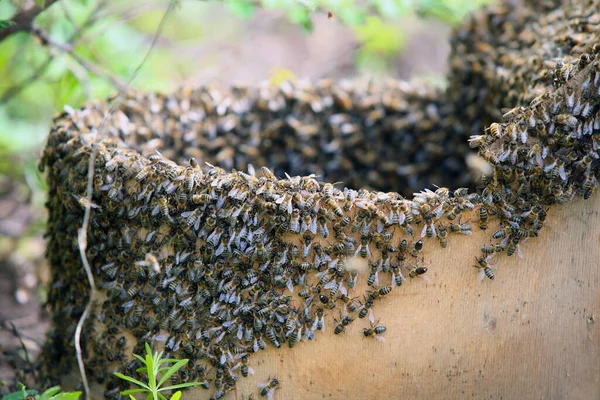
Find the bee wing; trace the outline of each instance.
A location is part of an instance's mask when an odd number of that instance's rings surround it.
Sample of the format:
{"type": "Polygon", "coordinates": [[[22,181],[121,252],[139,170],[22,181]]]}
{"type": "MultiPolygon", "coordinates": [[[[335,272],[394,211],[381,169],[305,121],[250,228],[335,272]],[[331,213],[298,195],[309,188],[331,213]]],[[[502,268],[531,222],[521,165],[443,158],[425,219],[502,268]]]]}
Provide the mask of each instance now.
{"type": "Polygon", "coordinates": [[[336,286],[336,284],[335,280],[332,280],[330,281],[322,288],[326,289],[330,289],[336,286]]]}
{"type": "Polygon", "coordinates": [[[485,273],[483,268],[480,268],[480,273],[479,271],[478,278],[479,282],[482,282],[483,281],[485,277],[485,273]]]}
{"type": "Polygon", "coordinates": [[[294,292],[294,288],[293,283],[291,278],[290,277],[287,281],[286,285],[289,291],[293,294],[294,292]]]}
{"type": "Polygon", "coordinates": [[[248,373],[253,375],[254,374],[254,370],[250,367],[248,367],[248,373]]]}
{"type": "Polygon", "coordinates": [[[427,224],[424,224],[421,234],[421,236],[419,237],[424,238],[426,235],[427,224]]]}
{"type": "Polygon", "coordinates": [[[267,394],[267,400],[274,400],[274,390],[272,389],[270,389],[267,394]]]}
{"type": "Polygon", "coordinates": [[[347,290],[343,284],[343,283],[340,282],[338,290],[345,296],[347,296],[348,293],[347,290]]]}
{"type": "Polygon", "coordinates": [[[567,180],[566,173],[563,165],[559,169],[559,175],[563,181],[565,181],[567,180]]]}
{"type": "Polygon", "coordinates": [[[313,218],[310,223],[308,228],[314,236],[315,235],[317,234],[317,222],[315,218],[313,218]]]}
{"type": "Polygon", "coordinates": [[[379,335],[374,335],[374,338],[380,342],[382,342],[382,343],[386,341],[384,337],[379,335]]]}
{"type": "Polygon", "coordinates": [[[433,237],[436,238],[437,236],[437,234],[435,226],[433,222],[432,222],[430,226],[432,230],[433,234],[433,237]]]}
{"type": "Polygon", "coordinates": [[[372,309],[369,309],[369,320],[373,325],[375,322],[374,315],[372,309]]]}

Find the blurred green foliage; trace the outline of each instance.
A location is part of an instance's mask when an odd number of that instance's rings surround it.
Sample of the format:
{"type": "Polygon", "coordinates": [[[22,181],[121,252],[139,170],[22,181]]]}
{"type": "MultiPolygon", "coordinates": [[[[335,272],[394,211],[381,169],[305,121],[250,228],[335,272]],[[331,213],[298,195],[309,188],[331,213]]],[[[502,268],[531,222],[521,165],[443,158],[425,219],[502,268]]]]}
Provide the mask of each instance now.
{"type": "MultiPolygon", "coordinates": [[[[67,104],[79,108],[85,101],[103,98],[116,91],[115,81],[126,82],[146,52],[167,5],[163,0],[60,0],[43,9],[33,24],[48,34],[54,45],[44,43],[27,31],[17,33],[0,42],[0,154],[41,148],[53,115],[67,104]],[[98,71],[92,71],[81,63],[81,59],[97,67],[98,71]]],[[[450,25],[456,24],[470,11],[492,0],[374,0],[370,1],[348,0],[180,0],[165,26],[158,44],[131,86],[148,90],[172,90],[185,79],[194,75],[189,59],[197,53],[180,51],[186,46],[195,47],[232,33],[244,36],[244,25],[239,21],[252,19],[259,9],[273,10],[308,32],[312,29],[315,15],[324,14],[350,28],[360,46],[356,56],[356,63],[359,69],[380,68],[402,52],[408,34],[400,21],[412,17],[432,17],[450,25]]],[[[0,0],[0,29],[5,29],[23,5],[32,2],[20,0],[0,0]]],[[[35,4],[42,7],[50,1],[36,0],[35,4]]]]}

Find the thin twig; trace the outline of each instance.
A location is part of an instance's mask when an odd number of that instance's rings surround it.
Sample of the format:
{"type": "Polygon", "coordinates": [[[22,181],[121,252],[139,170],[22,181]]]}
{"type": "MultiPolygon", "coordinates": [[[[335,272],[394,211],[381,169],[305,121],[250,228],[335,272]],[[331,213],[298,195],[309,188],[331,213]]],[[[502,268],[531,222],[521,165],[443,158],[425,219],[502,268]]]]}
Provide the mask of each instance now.
{"type": "MultiPolygon", "coordinates": [[[[84,365],[81,347],[81,332],[86,319],[89,315],[96,293],[95,281],[88,261],[86,256],[87,240],[87,234],[91,212],[95,159],[97,151],[97,146],[93,146],[88,163],[87,186],[84,216],[81,228],[78,231],[78,244],[81,260],[87,276],[90,287],[90,296],[87,304],[78,322],[74,337],[77,361],[80,373],[82,378],[86,399],[89,400],[91,396],[84,365]]],[[[177,0],[172,0],[164,14],[160,22],[150,47],[142,60],[132,74],[127,83],[128,87],[135,78],[149,57],[168,17],[175,7],[177,0]]],[[[121,89],[113,101],[108,111],[97,130],[98,136],[102,135],[104,126],[109,117],[116,107],[124,91],[121,89]]]]}
{"type": "Polygon", "coordinates": [[[49,8],[53,4],[58,0],[47,0],[45,8],[41,8],[36,5],[30,8],[21,11],[11,18],[11,21],[15,24],[1,30],[0,31],[0,42],[12,35],[18,32],[25,31],[30,31],[33,27],[33,22],[36,17],[43,11],[49,8]]]}

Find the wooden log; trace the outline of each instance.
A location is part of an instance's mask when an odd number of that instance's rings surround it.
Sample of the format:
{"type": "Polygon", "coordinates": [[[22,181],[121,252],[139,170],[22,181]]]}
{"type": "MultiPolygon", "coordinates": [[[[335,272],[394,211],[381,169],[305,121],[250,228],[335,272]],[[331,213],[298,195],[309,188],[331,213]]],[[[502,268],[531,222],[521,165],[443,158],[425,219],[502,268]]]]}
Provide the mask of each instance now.
{"type": "MultiPolygon", "coordinates": [[[[235,390],[226,395],[226,399],[260,398],[258,385],[276,376],[280,383],[274,394],[276,399],[320,398],[329,399],[433,398],[550,399],[600,399],[600,267],[600,194],[588,200],[579,199],[552,208],[540,236],[522,245],[523,258],[501,254],[492,259],[496,279],[479,281],[474,258],[488,239],[492,223],[486,232],[475,228],[472,236],[451,236],[452,244],[447,250],[437,246],[428,246],[427,256],[429,271],[421,278],[414,278],[379,301],[375,310],[377,323],[386,327],[385,342],[363,337],[363,329],[370,327],[368,318],[355,320],[342,334],[334,335],[333,315],[327,316],[326,331],[317,335],[315,341],[297,343],[292,350],[285,345],[278,349],[271,347],[252,355],[249,366],[256,372],[246,378],[240,377],[235,390]]],[[[184,392],[184,398],[209,399],[215,392],[197,388],[184,392]]],[[[66,388],[80,380],[76,371],[62,382],[66,388]]],[[[102,398],[103,386],[95,384],[93,397],[102,398]]],[[[360,276],[358,292],[363,291],[366,276],[360,276]]]]}
{"type": "MultiPolygon", "coordinates": [[[[368,319],[357,320],[342,334],[334,336],[332,320],[328,319],[325,334],[318,334],[315,341],[298,343],[294,349],[271,347],[252,356],[250,364],[256,374],[238,380],[237,390],[226,398],[245,399],[251,394],[258,398],[257,384],[267,382],[270,376],[276,376],[281,383],[275,394],[275,399],[319,398],[334,399],[427,398],[600,399],[600,268],[600,196],[596,195],[590,200],[578,199],[568,204],[553,207],[540,236],[522,245],[523,258],[501,254],[491,260],[496,266],[494,280],[478,281],[478,271],[472,266],[481,246],[485,245],[493,224],[484,232],[474,227],[473,236],[448,238],[454,242],[446,249],[429,245],[426,259],[430,261],[427,279],[415,278],[377,303],[375,318],[387,328],[384,343],[362,336],[363,329],[369,327],[368,319]]],[[[201,388],[183,396],[194,398],[209,398],[201,388]]]]}

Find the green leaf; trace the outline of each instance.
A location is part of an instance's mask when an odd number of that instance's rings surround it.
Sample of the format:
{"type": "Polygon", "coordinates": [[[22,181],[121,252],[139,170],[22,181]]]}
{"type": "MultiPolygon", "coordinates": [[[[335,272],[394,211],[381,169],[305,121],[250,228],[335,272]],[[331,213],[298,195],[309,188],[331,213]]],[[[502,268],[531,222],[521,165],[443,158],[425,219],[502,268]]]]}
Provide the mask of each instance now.
{"type": "Polygon", "coordinates": [[[243,19],[248,19],[254,16],[256,9],[255,5],[249,1],[245,0],[228,0],[226,4],[231,13],[243,19]]]}
{"type": "Polygon", "coordinates": [[[158,397],[162,400],[167,400],[165,396],[163,394],[159,393],[158,392],[158,397]]]}
{"type": "MultiPolygon", "coordinates": [[[[146,365],[146,360],[142,357],[136,354],[134,354],[132,355],[143,363],[143,365],[146,365]]],[[[140,368],[141,370],[145,370],[145,367],[141,367],[143,368],[140,368]]],[[[139,369],[138,370],[139,373],[139,369]]]]}
{"type": "Polygon", "coordinates": [[[151,390],[156,387],[156,379],[154,365],[154,361],[152,356],[147,354],[146,357],[146,364],[148,379],[148,388],[151,390]]]}
{"type": "Polygon", "coordinates": [[[148,390],[151,390],[149,386],[138,380],[134,378],[127,376],[124,375],[118,372],[114,372],[114,375],[122,379],[135,384],[139,386],[148,390]]]}
{"type": "Polygon", "coordinates": [[[8,27],[15,25],[15,22],[14,22],[10,20],[0,20],[0,30],[1,30],[8,27]]]}
{"type": "Polygon", "coordinates": [[[136,400],[136,398],[130,394],[129,396],[130,400],[136,400]]]}
{"type": "Polygon", "coordinates": [[[342,9],[333,14],[338,18],[345,24],[349,26],[355,26],[359,25],[364,24],[365,18],[365,14],[364,10],[359,9],[355,7],[346,7],[342,9]]]}
{"type": "Polygon", "coordinates": [[[141,389],[131,389],[120,392],[120,393],[122,396],[126,396],[138,393],[145,393],[149,391],[147,389],[143,389],[139,388],[141,389]]]}
{"type": "Polygon", "coordinates": [[[44,9],[45,7],[46,0],[34,0],[34,2],[40,9],[44,9]]]}
{"type": "Polygon", "coordinates": [[[166,387],[158,389],[160,390],[158,391],[164,391],[168,390],[179,389],[189,387],[198,386],[202,384],[204,382],[186,382],[188,383],[183,383],[166,387]]]}
{"type": "Polygon", "coordinates": [[[165,381],[166,381],[175,373],[182,367],[187,364],[189,360],[187,359],[182,359],[178,361],[168,369],[166,373],[164,373],[157,386],[159,387],[163,385],[165,381]]]}
{"type": "Polygon", "coordinates": [[[40,396],[41,399],[48,399],[60,392],[60,386],[56,386],[52,387],[43,392],[40,396]]]}
{"type": "Polygon", "coordinates": [[[296,6],[288,10],[287,14],[290,21],[299,25],[307,32],[311,32],[313,28],[313,24],[309,10],[305,8],[300,6],[296,6]]]}
{"type": "Polygon", "coordinates": [[[421,0],[417,6],[417,15],[422,18],[430,17],[430,16],[438,19],[450,25],[457,23],[459,20],[459,18],[451,7],[450,7],[442,0],[421,0]]]}
{"type": "Polygon", "coordinates": [[[23,400],[26,396],[30,395],[34,396],[38,394],[38,390],[31,389],[29,390],[19,391],[8,394],[3,396],[1,400],[23,400]]]}
{"type": "Polygon", "coordinates": [[[75,400],[79,399],[82,393],[83,392],[78,391],[76,392],[65,392],[59,393],[56,395],[50,398],[50,400],[75,400]]]}
{"type": "Polygon", "coordinates": [[[364,25],[355,27],[355,32],[357,37],[363,45],[363,49],[368,52],[378,53],[386,56],[390,56],[397,53],[404,46],[404,37],[401,30],[395,24],[385,23],[378,17],[368,16],[364,25]]]}
{"type": "Polygon", "coordinates": [[[180,400],[182,393],[181,391],[179,391],[175,392],[171,397],[170,400],[180,400]]]}

